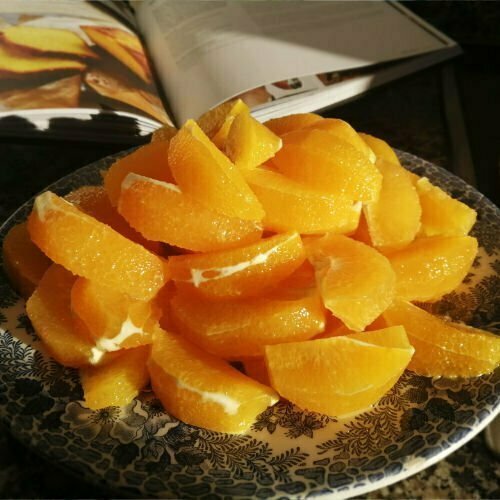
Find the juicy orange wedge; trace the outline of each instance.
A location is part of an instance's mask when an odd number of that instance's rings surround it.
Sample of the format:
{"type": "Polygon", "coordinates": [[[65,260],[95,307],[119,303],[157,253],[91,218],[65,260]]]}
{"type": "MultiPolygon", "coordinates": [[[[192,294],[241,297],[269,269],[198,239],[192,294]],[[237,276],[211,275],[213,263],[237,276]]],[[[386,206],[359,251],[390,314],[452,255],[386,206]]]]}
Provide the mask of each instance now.
{"type": "Polygon", "coordinates": [[[170,168],[177,183],[182,192],[206,207],[229,217],[235,217],[245,220],[259,221],[265,216],[262,207],[244,179],[242,174],[236,166],[216,147],[193,120],[188,120],[171,141],[168,156],[170,168]]]}
{"type": "Polygon", "coordinates": [[[77,277],[59,265],[52,265],[43,276],[37,288],[27,302],[26,307],[27,314],[38,335],[43,341],[51,356],[57,361],[65,366],[76,368],[90,364],[93,343],[90,339],[79,335],[74,331],[71,307],[71,289],[77,277]]]}
{"type": "Polygon", "coordinates": [[[304,186],[276,172],[269,170],[258,168],[246,173],[247,181],[262,205],[266,213],[263,222],[265,229],[278,232],[296,231],[302,234],[321,234],[327,232],[343,234],[352,232],[357,228],[361,211],[361,203],[354,203],[351,199],[320,192],[304,186]]]}
{"type": "Polygon", "coordinates": [[[401,300],[416,301],[436,301],[444,295],[452,291],[462,282],[469,270],[477,253],[478,245],[476,238],[466,236],[460,237],[438,237],[417,239],[406,247],[401,250],[390,254],[389,259],[396,275],[396,294],[401,300]]]}
{"type": "Polygon", "coordinates": [[[31,214],[28,221],[28,229],[33,242],[51,259],[77,275],[98,281],[140,300],[148,300],[154,297],[167,280],[164,261],[138,244],[129,240],[111,228],[79,210],[70,203],[50,192],[45,192],[37,197],[31,214]]]}
{"type": "Polygon", "coordinates": [[[265,122],[264,125],[278,136],[281,136],[292,131],[307,127],[312,124],[323,120],[322,116],[312,113],[299,113],[272,119],[265,122]]]}
{"type": "Polygon", "coordinates": [[[468,234],[476,220],[477,214],[474,210],[458,200],[454,199],[441,189],[431,184],[427,178],[421,178],[416,182],[416,186],[422,208],[422,222],[419,234],[426,237],[435,236],[464,236],[468,234]]]}
{"type": "Polygon", "coordinates": [[[339,418],[343,418],[367,409],[378,401],[396,382],[410,362],[414,350],[408,342],[403,327],[394,327],[382,331],[370,332],[308,341],[266,346],[265,356],[272,387],[283,397],[303,408],[339,418]]]}
{"type": "Polygon", "coordinates": [[[149,380],[149,375],[146,364],[150,351],[149,346],[143,346],[124,351],[115,359],[101,366],[84,368],[80,372],[81,381],[84,394],[85,405],[89,408],[95,410],[111,406],[125,406],[131,402],[147,384],[149,380]]]}
{"type": "Polygon", "coordinates": [[[249,112],[242,112],[235,117],[231,124],[225,145],[225,152],[238,168],[245,169],[252,169],[264,163],[275,155],[282,145],[282,140],[266,127],[251,116],[249,112]]]}
{"type": "Polygon", "coordinates": [[[158,141],[141,147],[132,153],[118,160],[106,171],[104,179],[104,186],[108,194],[110,200],[113,206],[117,206],[120,194],[122,182],[129,173],[134,173],[167,182],[173,182],[173,178],[168,163],[168,159],[169,141],[158,141]]]}
{"type": "Polygon", "coordinates": [[[196,121],[205,134],[219,147],[223,146],[233,119],[240,113],[244,111],[248,111],[248,106],[240,99],[224,102],[202,114],[196,121]]]}
{"type": "Polygon", "coordinates": [[[375,137],[368,134],[363,133],[359,133],[360,137],[373,152],[377,159],[381,159],[392,163],[400,166],[400,162],[396,154],[389,144],[381,139],[375,137]]]}
{"type": "Polygon", "coordinates": [[[211,251],[225,249],[248,244],[258,240],[262,234],[262,225],[258,222],[244,220],[215,212],[182,193],[176,185],[158,181],[134,174],[129,174],[123,183],[118,207],[119,211],[132,227],[149,239],[160,241],[183,248],[195,251],[211,251]]]}
{"type": "Polygon", "coordinates": [[[305,243],[308,258],[315,268],[318,286],[326,308],[330,310],[334,316],[342,320],[348,328],[357,331],[361,331],[378,317],[391,303],[395,295],[395,275],[387,258],[372,248],[362,243],[340,235],[329,234],[322,237],[305,243]]]}
{"type": "Polygon", "coordinates": [[[96,356],[109,352],[125,348],[135,347],[151,343],[152,339],[151,323],[158,318],[159,314],[152,302],[135,300],[120,291],[104,286],[100,282],[92,281],[79,277],[74,284],[71,291],[71,308],[85,324],[88,332],[95,341],[97,349],[95,351],[96,356]]]}
{"type": "Polygon", "coordinates": [[[323,330],[325,323],[325,312],[318,293],[303,293],[295,295],[277,292],[267,297],[249,298],[232,301],[213,302],[201,299],[190,294],[178,293],[171,302],[171,312],[178,331],[194,343],[211,353],[226,359],[237,360],[246,357],[263,356],[265,345],[310,339],[323,330]]]}
{"type": "Polygon", "coordinates": [[[15,290],[19,292],[22,297],[26,299],[32,294],[46,270],[50,267],[51,262],[30,239],[26,223],[16,225],[11,228],[5,237],[2,248],[4,268],[9,279],[15,290]]]}
{"type": "Polygon", "coordinates": [[[291,132],[283,136],[283,146],[273,159],[272,163],[279,171],[287,176],[312,188],[339,196],[343,196],[356,201],[372,201],[377,199],[382,184],[382,176],[368,158],[350,143],[326,131],[309,127],[291,132]]]}
{"type": "Polygon", "coordinates": [[[195,254],[170,257],[168,265],[172,277],[177,284],[199,293],[209,298],[218,299],[255,296],[275,285],[295,271],[305,261],[305,252],[300,236],[296,233],[275,235],[253,244],[235,249],[203,254],[195,254]]]}
{"type": "Polygon", "coordinates": [[[174,127],[170,125],[166,124],[161,127],[153,132],[151,139],[151,142],[168,141],[179,131],[174,127]]]}
{"type": "Polygon", "coordinates": [[[474,377],[493,372],[500,364],[500,337],[488,332],[441,319],[409,303],[397,301],[384,312],[384,318],[390,326],[396,324],[405,326],[409,339],[415,350],[415,354],[408,368],[420,375],[435,377],[474,377]]]}
{"type": "Polygon", "coordinates": [[[278,401],[278,396],[272,389],[256,382],[220,359],[207,353],[179,336],[168,332],[157,332],[155,336],[151,356],[148,364],[153,390],[167,411],[187,424],[194,425],[219,432],[234,433],[242,433],[248,430],[258,414],[278,401]]]}

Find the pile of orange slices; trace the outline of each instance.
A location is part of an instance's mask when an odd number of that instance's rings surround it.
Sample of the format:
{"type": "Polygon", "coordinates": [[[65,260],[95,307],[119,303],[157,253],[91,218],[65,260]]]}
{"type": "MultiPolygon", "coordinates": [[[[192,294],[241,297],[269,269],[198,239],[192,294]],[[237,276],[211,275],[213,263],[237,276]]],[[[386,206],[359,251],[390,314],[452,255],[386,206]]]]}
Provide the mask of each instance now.
{"type": "Polygon", "coordinates": [[[28,222],[12,228],[3,245],[5,266],[14,286],[27,300],[27,313],[49,353],[61,364],[80,369],[86,404],[92,408],[127,404],[149,383],[167,411],[187,423],[222,432],[245,433],[260,412],[284,398],[305,409],[341,418],[371,408],[397,381],[406,368],[424,376],[473,377],[492,372],[500,363],[500,339],[492,334],[438,318],[411,303],[436,301],[459,286],[471,267],[479,247],[475,238],[467,235],[476,221],[476,212],[428,181],[406,170],[387,142],[358,132],[341,119],[326,119],[314,114],[298,114],[258,123],[242,101],[225,103],[195,120],[188,120],[179,131],[168,126],[154,133],[151,143],[116,161],[105,174],[103,187],[85,186],[62,198],[48,191],[37,197],[28,222]]]}

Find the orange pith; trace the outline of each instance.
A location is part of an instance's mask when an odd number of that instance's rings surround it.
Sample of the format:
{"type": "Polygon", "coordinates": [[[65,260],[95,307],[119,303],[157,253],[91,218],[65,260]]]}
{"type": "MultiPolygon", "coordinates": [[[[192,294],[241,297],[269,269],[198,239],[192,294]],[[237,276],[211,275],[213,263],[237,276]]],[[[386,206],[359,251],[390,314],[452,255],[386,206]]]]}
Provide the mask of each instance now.
{"type": "Polygon", "coordinates": [[[32,294],[43,275],[50,265],[50,261],[31,240],[27,227],[27,223],[22,223],[12,227],[7,234],[4,240],[2,249],[3,253],[3,262],[5,271],[15,290],[19,292],[22,297],[26,299],[32,294]]]}
{"type": "Polygon", "coordinates": [[[73,319],[71,309],[71,288],[77,277],[59,265],[52,265],[43,276],[37,288],[26,303],[26,311],[38,335],[43,341],[49,352],[54,359],[63,365],[77,368],[89,364],[93,344],[90,340],[80,336],[73,330],[73,319]]]}
{"type": "Polygon", "coordinates": [[[265,345],[301,340],[307,340],[323,330],[325,322],[324,309],[318,294],[304,293],[296,297],[288,297],[284,294],[265,297],[241,299],[234,301],[215,302],[202,299],[186,293],[178,293],[171,302],[171,309],[176,329],[194,343],[211,353],[226,359],[235,360],[245,357],[263,356],[265,345]]]}
{"type": "Polygon", "coordinates": [[[262,205],[266,213],[263,222],[265,229],[279,232],[296,231],[302,234],[320,234],[326,232],[349,233],[355,230],[358,224],[361,210],[361,203],[354,203],[351,199],[320,192],[303,186],[279,173],[264,169],[258,168],[246,173],[246,179],[262,205]]]}
{"type": "Polygon", "coordinates": [[[155,336],[151,355],[148,364],[153,390],[169,413],[191,425],[195,425],[219,432],[244,433],[254,421],[257,415],[278,401],[278,395],[271,389],[254,381],[220,359],[205,352],[177,335],[166,332],[158,332],[155,336]]]}
{"type": "Polygon", "coordinates": [[[443,320],[409,303],[397,301],[384,312],[384,318],[390,324],[400,324],[404,326],[407,332],[410,343],[415,347],[415,354],[408,368],[419,374],[426,376],[465,377],[475,377],[491,372],[500,365],[500,337],[488,332],[448,321],[443,320]]]}
{"type": "Polygon", "coordinates": [[[316,269],[316,277],[319,290],[326,308],[330,310],[334,316],[340,319],[352,330],[361,331],[381,314],[391,303],[395,294],[395,276],[388,259],[372,248],[362,243],[340,235],[327,234],[323,237],[306,243],[306,250],[309,260],[316,269]]]}
{"type": "Polygon", "coordinates": [[[342,195],[356,201],[371,201],[377,199],[383,177],[366,156],[349,143],[326,131],[307,127],[291,132],[283,136],[283,146],[273,159],[272,163],[279,171],[287,176],[312,188],[338,195],[342,195]]]}
{"type": "Polygon", "coordinates": [[[385,251],[404,247],[414,239],[420,227],[421,208],[417,192],[405,169],[397,164],[378,159],[376,164],[383,177],[381,190],[377,200],[366,204],[363,209],[371,241],[374,246],[385,251]]]}
{"type": "Polygon", "coordinates": [[[80,373],[85,403],[88,408],[96,410],[110,406],[126,406],[148,383],[149,375],[146,364],[150,351],[149,346],[143,346],[123,351],[117,358],[102,366],[83,368],[80,373]]]}
{"type": "Polygon", "coordinates": [[[359,133],[359,135],[362,139],[373,152],[377,159],[381,159],[395,164],[400,165],[399,159],[393,149],[389,145],[389,144],[381,139],[375,137],[368,134],[363,133],[359,133]]]}
{"type": "Polygon", "coordinates": [[[403,300],[414,301],[433,301],[437,300],[447,293],[453,291],[464,279],[472,264],[477,253],[478,244],[476,239],[468,236],[454,237],[437,237],[416,239],[403,249],[390,254],[389,259],[396,275],[396,296],[403,300]]]}
{"type": "Polygon", "coordinates": [[[323,120],[322,116],[312,113],[299,113],[269,120],[264,123],[264,125],[277,135],[281,136],[289,132],[309,126],[316,122],[323,120]]]}
{"type": "Polygon", "coordinates": [[[386,333],[372,332],[270,346],[266,346],[266,362],[272,386],[284,397],[302,408],[341,418],[366,409],[377,401],[393,386],[408,364],[413,354],[413,349],[405,340],[406,336],[403,327],[395,327],[393,332],[386,333]]]}
{"type": "Polygon", "coordinates": [[[50,192],[46,192],[36,198],[33,210],[28,221],[28,229],[33,242],[51,259],[77,275],[95,280],[121,291],[139,300],[150,300],[167,281],[164,261],[141,246],[127,239],[108,226],[85,214],[63,199],[50,192]]]}
{"type": "Polygon", "coordinates": [[[134,174],[129,174],[123,184],[118,209],[128,223],[147,238],[195,251],[213,251],[248,244],[259,239],[262,234],[262,227],[260,223],[253,221],[247,221],[217,213],[185,195],[174,184],[164,183],[134,174]]]}
{"type": "Polygon", "coordinates": [[[231,124],[225,145],[225,152],[238,168],[245,169],[252,169],[264,163],[275,155],[276,152],[281,148],[282,140],[265,126],[260,123],[247,112],[242,112],[235,117],[231,124]]]}
{"type": "Polygon", "coordinates": [[[168,157],[170,168],[175,180],[182,192],[206,207],[230,217],[237,217],[241,219],[257,221],[263,218],[264,212],[258,200],[248,186],[238,168],[214,145],[193,120],[188,120],[176,135],[170,142],[168,157]]]}
{"type": "Polygon", "coordinates": [[[151,302],[135,300],[123,293],[105,286],[98,282],[88,280],[84,278],[78,278],[71,289],[71,307],[74,313],[85,323],[88,333],[98,343],[106,339],[105,344],[113,350],[135,347],[151,343],[152,339],[151,323],[156,319],[159,313],[151,302]]]}
{"type": "Polygon", "coordinates": [[[474,210],[458,200],[454,199],[438,187],[431,184],[427,178],[422,178],[417,181],[416,186],[422,208],[422,222],[419,235],[427,237],[439,235],[440,236],[464,236],[468,234],[476,220],[477,214],[474,210]]]}
{"type": "Polygon", "coordinates": [[[235,249],[203,254],[197,254],[178,256],[174,256],[169,259],[168,266],[173,280],[191,290],[196,291],[209,298],[220,299],[234,297],[245,297],[257,295],[275,285],[295,271],[305,261],[305,251],[300,237],[296,232],[278,235],[261,240],[253,244],[235,249]]]}
{"type": "Polygon", "coordinates": [[[365,156],[373,163],[375,162],[375,154],[371,149],[355,130],[353,127],[343,120],[332,118],[327,118],[313,123],[308,127],[312,129],[323,130],[336,136],[352,145],[354,147],[365,156]]]}
{"type": "Polygon", "coordinates": [[[105,174],[104,185],[113,206],[117,205],[120,194],[122,182],[129,173],[134,173],[167,182],[173,182],[173,178],[169,168],[168,159],[169,141],[157,141],[141,147],[132,153],[116,161],[108,170],[105,174]]]}
{"type": "Polygon", "coordinates": [[[64,197],[65,200],[73,204],[82,211],[103,223],[108,225],[127,238],[142,245],[147,249],[158,254],[162,251],[160,243],[148,240],[130,226],[122,216],[117,212],[116,208],[112,206],[106,191],[103,186],[84,186],[73,191],[64,197]]]}

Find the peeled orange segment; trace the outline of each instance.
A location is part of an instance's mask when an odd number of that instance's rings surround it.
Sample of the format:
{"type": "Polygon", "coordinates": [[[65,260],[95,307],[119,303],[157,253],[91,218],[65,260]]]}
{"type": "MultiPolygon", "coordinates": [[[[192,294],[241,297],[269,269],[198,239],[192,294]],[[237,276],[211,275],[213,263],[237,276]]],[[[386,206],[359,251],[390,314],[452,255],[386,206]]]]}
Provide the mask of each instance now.
{"type": "Polygon", "coordinates": [[[325,192],[363,202],[376,200],[380,191],[382,180],[382,175],[366,156],[349,143],[326,131],[312,128],[306,128],[291,132],[283,136],[284,145],[272,160],[273,165],[283,174],[309,187],[325,192]]]}
{"type": "Polygon", "coordinates": [[[170,257],[168,264],[173,280],[209,298],[220,299],[234,297],[245,297],[257,295],[275,285],[295,271],[305,261],[305,252],[300,236],[296,233],[278,235],[267,238],[247,246],[234,249],[204,254],[196,254],[170,257]]]}
{"type": "Polygon", "coordinates": [[[158,181],[134,174],[129,174],[123,183],[118,210],[128,222],[132,226],[146,238],[167,243],[179,247],[195,251],[211,251],[235,247],[248,244],[259,239],[262,234],[262,225],[254,221],[249,221],[223,215],[203,206],[193,199],[184,195],[176,185],[158,181]]]}
{"type": "Polygon", "coordinates": [[[458,200],[454,199],[441,189],[431,184],[428,179],[424,177],[417,180],[416,187],[422,208],[422,222],[419,235],[428,237],[433,236],[464,236],[468,234],[476,220],[477,214],[474,210],[458,200]]]}
{"type": "Polygon", "coordinates": [[[26,299],[32,294],[43,275],[50,265],[50,261],[31,240],[27,227],[27,223],[22,223],[14,226],[10,229],[5,238],[3,244],[3,262],[5,271],[14,289],[19,292],[22,297],[26,299]]]}
{"type": "Polygon", "coordinates": [[[171,141],[168,155],[170,168],[179,187],[185,195],[190,197],[209,209],[230,217],[235,217],[245,220],[260,221],[264,216],[264,211],[239,170],[210,140],[193,120],[188,120],[186,123],[171,141]]]}
{"type": "Polygon", "coordinates": [[[414,356],[409,366],[410,369],[420,375],[436,377],[475,377],[494,371],[500,364],[500,337],[488,332],[448,321],[443,320],[409,303],[401,301],[397,301],[383,313],[384,319],[391,325],[403,325],[415,350],[414,356]]]}
{"type": "Polygon", "coordinates": [[[390,254],[389,259],[396,275],[396,296],[403,300],[412,301],[436,301],[444,295],[454,290],[463,280],[471,267],[477,252],[478,246],[476,238],[466,236],[460,237],[437,237],[417,239],[406,247],[401,250],[390,254]]]}
{"type": "Polygon", "coordinates": [[[385,329],[389,326],[385,320],[382,313],[382,315],[375,319],[373,322],[366,326],[364,332],[357,332],[348,328],[345,324],[334,324],[325,329],[325,332],[315,337],[315,339],[322,338],[327,338],[346,335],[357,334],[361,335],[366,332],[385,329]]]}
{"type": "Polygon", "coordinates": [[[51,356],[60,363],[66,366],[77,368],[89,364],[93,344],[89,339],[80,336],[73,330],[73,321],[71,309],[71,289],[76,277],[59,265],[52,265],[44,275],[36,289],[27,302],[26,307],[27,314],[31,321],[38,335],[42,340],[51,356]]]}
{"type": "Polygon", "coordinates": [[[159,142],[157,141],[168,142],[179,130],[170,125],[167,124],[154,131],[151,138],[151,142],[159,142]]]}
{"type": "Polygon", "coordinates": [[[77,275],[85,277],[121,291],[139,300],[148,300],[154,297],[167,280],[164,261],[141,246],[129,240],[111,228],[79,210],[67,201],[48,191],[38,196],[28,221],[28,229],[33,242],[51,259],[77,275]]]}
{"type": "Polygon", "coordinates": [[[203,427],[214,431],[230,433],[242,433],[246,431],[261,412],[278,401],[279,397],[273,390],[249,378],[222,360],[205,352],[177,335],[166,332],[160,332],[155,335],[151,356],[148,364],[153,390],[167,411],[177,418],[188,424],[203,427]]]}
{"type": "Polygon", "coordinates": [[[315,273],[313,265],[306,259],[295,271],[286,278],[280,282],[279,289],[289,289],[292,293],[296,290],[310,290],[316,288],[315,273]]]}
{"type": "Polygon", "coordinates": [[[387,258],[372,248],[362,243],[340,235],[329,234],[306,244],[306,250],[309,260],[315,268],[318,287],[325,306],[350,329],[357,331],[361,331],[378,317],[391,303],[395,295],[395,275],[387,258]]]}
{"type": "Polygon", "coordinates": [[[263,222],[265,229],[279,232],[296,231],[302,234],[319,234],[327,232],[342,233],[349,233],[355,230],[358,224],[361,211],[361,203],[354,203],[351,199],[320,192],[302,185],[276,172],[258,168],[246,174],[247,181],[262,205],[266,213],[263,222]]]}
{"type": "Polygon", "coordinates": [[[257,357],[255,358],[246,358],[241,361],[244,369],[244,373],[249,377],[264,385],[270,386],[270,382],[266,364],[264,357],[257,357]]]}
{"type": "Polygon", "coordinates": [[[310,126],[315,123],[323,120],[322,116],[312,113],[299,113],[272,119],[265,122],[264,125],[278,136],[281,136],[292,131],[310,126]]]}
{"type": "Polygon", "coordinates": [[[71,296],[71,306],[73,311],[85,324],[89,333],[96,343],[95,356],[125,348],[129,348],[152,343],[152,334],[149,323],[154,319],[158,319],[159,312],[151,302],[135,300],[121,292],[103,285],[99,282],[88,280],[84,278],[78,278],[72,287],[71,296]]]}
{"type": "Polygon", "coordinates": [[[251,116],[249,112],[242,112],[235,117],[231,124],[225,145],[225,152],[238,168],[247,169],[252,169],[264,163],[275,155],[282,145],[282,140],[266,127],[251,116]]]}
{"type": "Polygon", "coordinates": [[[376,159],[375,153],[371,149],[350,124],[340,119],[328,118],[312,123],[309,128],[320,130],[323,130],[332,134],[349,143],[369,159],[374,164],[376,159]]]}
{"type": "Polygon", "coordinates": [[[233,120],[240,112],[249,111],[248,106],[240,99],[224,102],[201,115],[196,121],[205,134],[219,147],[223,146],[233,120]]]}
{"type": "Polygon", "coordinates": [[[379,345],[380,335],[372,342],[369,337],[373,332],[300,342],[266,346],[266,362],[272,386],[279,394],[302,408],[342,418],[367,409],[378,401],[396,382],[407,366],[414,351],[411,346],[403,346],[402,338],[405,331],[400,327],[401,333],[389,335],[390,339],[386,344],[379,345]],[[398,338],[401,346],[393,347],[398,338]]]}
{"type": "Polygon", "coordinates": [[[375,155],[377,160],[384,160],[395,164],[400,165],[400,162],[398,157],[394,151],[389,145],[389,144],[381,139],[375,137],[368,134],[363,133],[359,133],[360,137],[373,152],[375,155]]]}
{"type": "Polygon", "coordinates": [[[84,394],[85,405],[89,408],[95,410],[111,406],[125,406],[131,402],[147,384],[149,380],[149,375],[146,364],[150,351],[148,345],[124,351],[115,359],[101,366],[84,368],[80,372],[81,381],[84,394]]]}
{"type": "Polygon", "coordinates": [[[132,153],[116,161],[105,174],[104,185],[113,206],[117,206],[120,194],[122,182],[129,173],[133,173],[159,180],[167,182],[173,182],[173,178],[169,168],[168,159],[169,141],[156,141],[141,147],[132,153]]]}
{"type": "Polygon", "coordinates": [[[63,198],[77,207],[77,208],[101,222],[108,225],[127,238],[143,246],[147,249],[157,254],[162,253],[161,243],[148,240],[144,238],[141,234],[131,227],[123,217],[118,212],[116,208],[112,206],[106,191],[103,186],[84,186],[73,191],[63,198]]]}
{"type": "Polygon", "coordinates": [[[377,200],[366,204],[363,208],[371,241],[374,246],[384,251],[397,249],[405,246],[414,239],[420,227],[421,208],[418,194],[404,167],[379,159],[376,164],[383,177],[381,190],[377,200]]]}
{"type": "Polygon", "coordinates": [[[201,299],[190,294],[180,293],[175,296],[171,302],[171,309],[176,329],[194,343],[213,354],[229,360],[237,360],[243,357],[263,356],[265,345],[310,339],[323,330],[325,325],[325,312],[318,293],[305,293],[298,297],[273,296],[216,302],[201,299]]]}

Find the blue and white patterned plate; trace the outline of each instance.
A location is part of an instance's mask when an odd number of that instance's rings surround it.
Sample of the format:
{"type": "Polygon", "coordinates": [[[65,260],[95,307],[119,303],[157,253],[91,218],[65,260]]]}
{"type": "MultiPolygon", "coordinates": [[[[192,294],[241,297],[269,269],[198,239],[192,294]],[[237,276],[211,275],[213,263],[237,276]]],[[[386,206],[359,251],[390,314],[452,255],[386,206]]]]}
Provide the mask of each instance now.
{"type": "MultiPolygon", "coordinates": [[[[111,407],[97,411],[88,410],[81,401],[82,395],[76,371],[62,367],[45,355],[25,313],[24,303],[11,289],[5,277],[0,275],[0,416],[18,439],[48,459],[96,484],[108,486],[124,496],[190,498],[254,497],[258,498],[295,497],[333,493],[339,497],[359,495],[404,478],[436,462],[471,438],[488,424],[500,410],[500,372],[467,381],[424,378],[407,371],[395,387],[371,410],[351,419],[339,421],[282,402],[260,415],[248,434],[236,436],[213,432],[183,424],[165,412],[152,393],[144,393],[125,408],[111,407]]],[[[480,241],[480,250],[471,272],[459,289],[431,307],[433,311],[497,333],[500,325],[498,291],[500,287],[500,211],[488,200],[472,188],[446,171],[406,153],[400,153],[403,164],[416,173],[429,177],[433,182],[476,209],[480,215],[472,234],[480,241]]],[[[115,155],[81,169],[50,186],[51,190],[63,195],[78,186],[101,183],[100,171],[112,164],[115,155]]],[[[25,220],[31,208],[32,200],[20,208],[0,229],[0,242],[12,225],[25,220]]]]}

